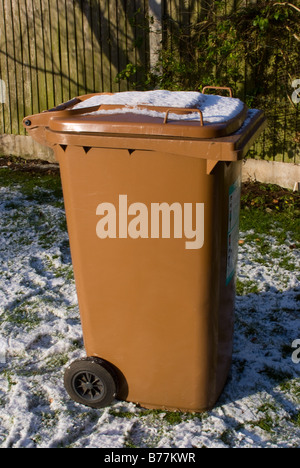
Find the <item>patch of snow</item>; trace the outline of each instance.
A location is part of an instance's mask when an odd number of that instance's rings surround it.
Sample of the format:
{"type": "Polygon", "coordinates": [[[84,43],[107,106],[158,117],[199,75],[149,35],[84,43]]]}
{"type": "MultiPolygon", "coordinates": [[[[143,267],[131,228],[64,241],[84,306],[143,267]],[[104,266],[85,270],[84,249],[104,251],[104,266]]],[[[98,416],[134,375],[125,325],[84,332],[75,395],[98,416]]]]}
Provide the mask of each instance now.
{"type": "MultiPolygon", "coordinates": [[[[154,91],[137,91],[121,92],[110,95],[100,94],[92,97],[75,105],[72,109],[77,109],[95,106],[99,106],[104,104],[125,106],[124,108],[116,110],[100,110],[89,113],[89,115],[101,115],[127,113],[136,113],[142,115],[165,118],[165,113],[146,109],[137,108],[143,105],[151,106],[174,107],[200,109],[203,113],[204,120],[211,123],[219,123],[233,118],[242,111],[244,105],[239,99],[221,96],[209,95],[203,94],[199,92],[185,91],[178,91],[156,90],[154,91]]],[[[172,113],[169,116],[176,120],[199,120],[199,114],[196,113],[180,115],[172,113]]]]}

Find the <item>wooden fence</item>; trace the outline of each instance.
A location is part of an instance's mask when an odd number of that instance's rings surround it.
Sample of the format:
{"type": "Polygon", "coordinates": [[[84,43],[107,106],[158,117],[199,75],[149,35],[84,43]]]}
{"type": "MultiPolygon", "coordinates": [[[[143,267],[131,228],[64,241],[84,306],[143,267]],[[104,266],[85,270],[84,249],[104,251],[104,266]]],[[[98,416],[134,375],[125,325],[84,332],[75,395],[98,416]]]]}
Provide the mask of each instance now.
{"type": "MultiPolygon", "coordinates": [[[[128,80],[116,80],[116,76],[125,69],[128,64],[132,67],[129,72],[134,71],[136,81],[142,80],[150,69],[155,56],[153,48],[155,43],[157,48],[163,40],[163,47],[172,37],[172,27],[183,28],[201,16],[203,6],[210,2],[201,0],[0,0],[0,134],[25,134],[22,124],[22,117],[51,108],[75,96],[92,92],[115,92],[131,89],[132,83],[128,80]]],[[[285,105],[276,111],[276,106],[268,110],[273,133],[262,138],[253,156],[300,162],[299,149],[299,106],[291,107],[288,100],[285,105]],[[265,151],[270,145],[274,145],[272,151],[265,151]]],[[[224,0],[224,8],[234,8],[238,2],[234,0],[224,0]]],[[[245,71],[245,83],[247,78],[245,71]]]]}
{"type": "Polygon", "coordinates": [[[0,131],[4,133],[23,134],[22,118],[26,115],[48,109],[75,96],[91,92],[116,91],[126,89],[128,85],[115,83],[116,74],[130,62],[147,62],[146,52],[147,46],[146,29],[137,25],[143,25],[147,14],[145,1],[139,0],[0,0],[0,77],[6,84],[6,103],[0,107],[0,131]]]}

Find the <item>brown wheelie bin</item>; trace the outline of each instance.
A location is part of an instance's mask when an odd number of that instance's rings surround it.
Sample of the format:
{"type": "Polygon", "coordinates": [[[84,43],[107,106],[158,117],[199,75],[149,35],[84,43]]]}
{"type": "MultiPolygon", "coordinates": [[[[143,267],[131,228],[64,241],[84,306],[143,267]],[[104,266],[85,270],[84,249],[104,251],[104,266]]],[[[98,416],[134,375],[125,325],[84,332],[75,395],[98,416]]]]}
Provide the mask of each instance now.
{"type": "Polygon", "coordinates": [[[137,403],[144,407],[198,412],[213,407],[222,391],[231,365],[235,290],[235,273],[238,243],[238,226],[242,160],[265,126],[264,114],[259,111],[250,111],[242,104],[235,115],[222,122],[207,119],[201,106],[192,108],[145,104],[132,108],[115,101],[118,94],[99,94],[78,97],[54,109],[24,118],[24,125],[34,139],[53,148],[60,167],[71,250],[87,358],[73,362],[65,372],[65,387],[75,401],[97,408],[108,405],[116,398],[137,403]],[[99,105],[94,99],[98,96],[112,96],[99,105]]]}

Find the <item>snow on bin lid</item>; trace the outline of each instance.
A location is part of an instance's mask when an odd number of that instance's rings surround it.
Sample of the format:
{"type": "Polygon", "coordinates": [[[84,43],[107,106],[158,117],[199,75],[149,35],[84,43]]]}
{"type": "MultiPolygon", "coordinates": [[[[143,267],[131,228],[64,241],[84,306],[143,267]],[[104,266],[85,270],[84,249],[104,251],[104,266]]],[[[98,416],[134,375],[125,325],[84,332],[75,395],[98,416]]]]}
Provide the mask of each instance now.
{"type": "MultiPolygon", "coordinates": [[[[118,109],[117,113],[134,113],[156,117],[164,117],[166,112],[142,108],[137,106],[148,106],[159,107],[197,109],[201,110],[205,122],[212,123],[221,123],[233,119],[239,115],[245,107],[242,101],[238,99],[216,95],[206,95],[199,92],[186,91],[153,90],[155,91],[137,91],[121,92],[113,94],[97,94],[75,105],[72,109],[77,109],[103,105],[116,105],[125,106],[118,109]]],[[[179,115],[174,113],[170,113],[170,118],[177,120],[199,121],[199,114],[195,113],[185,114],[179,115]]],[[[116,113],[116,109],[108,109],[102,110],[100,109],[94,112],[90,112],[89,115],[107,115],[116,113]]]]}
{"type": "Polygon", "coordinates": [[[150,137],[162,137],[208,139],[226,136],[235,132],[242,126],[247,114],[247,108],[241,100],[230,97],[207,95],[199,92],[155,90],[140,92],[131,91],[112,94],[102,93],[78,97],[70,106],[64,107],[65,111],[56,108],[50,117],[48,123],[50,131],[78,134],[114,135],[119,137],[123,135],[150,137]]]}

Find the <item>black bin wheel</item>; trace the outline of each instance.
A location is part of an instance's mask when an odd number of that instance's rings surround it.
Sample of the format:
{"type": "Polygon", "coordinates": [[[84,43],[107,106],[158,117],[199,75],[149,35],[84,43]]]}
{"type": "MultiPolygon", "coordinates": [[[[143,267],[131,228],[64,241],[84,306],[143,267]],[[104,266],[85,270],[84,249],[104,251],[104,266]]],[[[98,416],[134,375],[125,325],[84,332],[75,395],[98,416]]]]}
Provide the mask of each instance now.
{"type": "Polygon", "coordinates": [[[86,359],[77,360],[70,364],[68,368],[66,369],[64,377],[64,385],[69,395],[74,401],[93,408],[100,408],[108,406],[111,404],[116,395],[117,389],[116,381],[112,370],[106,362],[96,358],[84,358],[86,359]]]}

